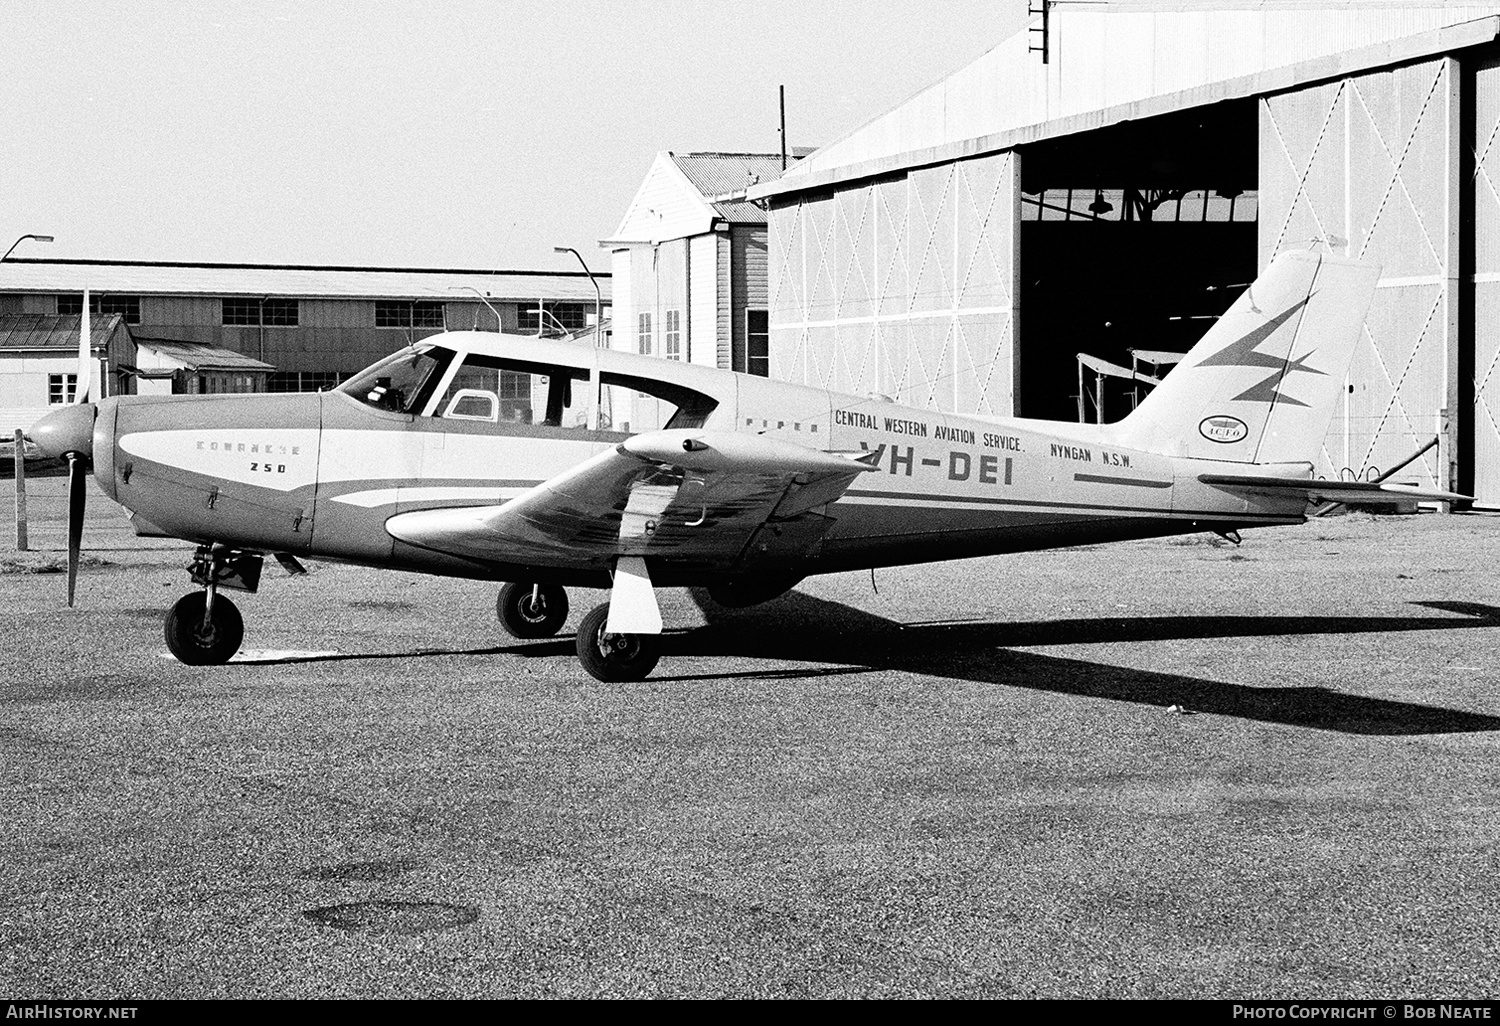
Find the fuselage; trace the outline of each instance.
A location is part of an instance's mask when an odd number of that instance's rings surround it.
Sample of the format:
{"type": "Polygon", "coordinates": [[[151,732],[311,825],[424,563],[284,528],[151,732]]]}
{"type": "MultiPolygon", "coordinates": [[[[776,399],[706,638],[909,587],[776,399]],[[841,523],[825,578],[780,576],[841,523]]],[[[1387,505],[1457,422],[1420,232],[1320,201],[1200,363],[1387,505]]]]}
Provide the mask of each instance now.
{"type": "MultiPolygon", "coordinates": [[[[488,579],[604,584],[610,569],[596,558],[563,551],[514,561],[467,558],[407,544],[385,529],[392,517],[425,509],[501,505],[642,430],[673,426],[756,433],[828,452],[876,451],[873,467],[818,513],[830,522],[784,571],[791,576],[1215,529],[1300,522],[1304,506],[1281,498],[1249,498],[1198,482],[1216,462],[1132,450],[1112,443],[1110,427],[956,415],[648,357],[491,333],[455,333],[432,338],[360,375],[336,391],[316,394],[113,398],[99,403],[93,441],[94,474],[107,494],[132,512],[141,530],[242,549],[488,579]]],[[[731,552],[722,566],[677,567],[665,558],[651,569],[661,584],[709,583],[742,572],[731,552]]]]}

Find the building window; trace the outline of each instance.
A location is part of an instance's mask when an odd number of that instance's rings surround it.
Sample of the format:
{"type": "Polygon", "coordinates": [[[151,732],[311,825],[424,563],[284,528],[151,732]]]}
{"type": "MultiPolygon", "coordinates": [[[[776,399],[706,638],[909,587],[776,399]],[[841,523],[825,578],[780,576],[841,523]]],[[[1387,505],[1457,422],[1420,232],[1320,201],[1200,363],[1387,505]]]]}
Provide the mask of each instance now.
{"type": "Polygon", "coordinates": [[[648,313],[640,313],[638,317],[638,352],[643,355],[652,355],[653,348],[652,331],[652,315],[648,313]]]}
{"type": "Polygon", "coordinates": [[[768,310],[746,310],[746,371],[751,374],[762,376],[769,376],[769,345],[768,310]]]}
{"type": "Polygon", "coordinates": [[[48,374],[48,405],[53,406],[59,406],[72,404],[76,401],[77,395],[78,378],[77,374],[48,374]]]}
{"type": "Polygon", "coordinates": [[[227,326],[256,326],[260,325],[259,308],[259,300],[254,298],[225,298],[221,301],[222,305],[221,324],[227,326]]]}
{"type": "Polygon", "coordinates": [[[275,393],[314,392],[331,389],[350,376],[336,372],[279,372],[271,372],[267,377],[266,391],[275,393]]]}
{"type": "Polygon", "coordinates": [[[227,297],[221,300],[222,308],[221,323],[226,326],[298,326],[300,318],[300,301],[296,299],[239,297],[227,297]]]}
{"type": "Polygon", "coordinates": [[[300,318],[300,302],[295,299],[267,298],[261,304],[262,325],[271,326],[298,326],[300,318]]]}
{"type": "Polygon", "coordinates": [[[445,328],[445,303],[439,302],[377,300],[375,304],[375,327],[380,328],[445,328]]]}
{"type": "Polygon", "coordinates": [[[212,372],[198,375],[198,394],[218,394],[251,393],[256,391],[256,380],[254,375],[238,374],[227,372],[212,372]]]}
{"type": "MultiPolygon", "coordinates": [[[[127,296],[96,293],[90,295],[90,313],[96,315],[121,314],[127,324],[135,325],[140,323],[140,296],[127,296]]],[[[82,293],[66,293],[57,295],[57,313],[62,316],[82,314],[82,293]]]]}
{"type": "Polygon", "coordinates": [[[667,359],[679,361],[683,359],[681,334],[681,311],[668,309],[665,313],[664,324],[664,355],[667,359]]]}
{"type": "Polygon", "coordinates": [[[410,302],[388,301],[375,301],[375,327],[380,328],[405,328],[411,326],[411,306],[410,302]]]}
{"type": "MultiPolygon", "coordinates": [[[[592,307],[577,303],[545,302],[542,307],[540,334],[550,337],[558,337],[584,330],[588,327],[588,313],[592,307]]],[[[539,314],[537,304],[521,306],[518,310],[518,332],[536,334],[539,329],[539,314]]]]}

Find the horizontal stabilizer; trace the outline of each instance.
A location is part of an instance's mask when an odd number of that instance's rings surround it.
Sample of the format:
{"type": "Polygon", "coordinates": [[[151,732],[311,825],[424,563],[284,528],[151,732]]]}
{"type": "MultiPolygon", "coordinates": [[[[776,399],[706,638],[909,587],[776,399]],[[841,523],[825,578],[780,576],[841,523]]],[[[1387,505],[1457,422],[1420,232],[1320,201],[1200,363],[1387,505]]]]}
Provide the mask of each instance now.
{"type": "Polygon", "coordinates": [[[1472,500],[1472,496],[1436,490],[1412,488],[1384,483],[1295,479],[1266,476],[1203,474],[1197,479],[1204,484],[1266,494],[1285,495],[1302,494],[1309,503],[1333,502],[1363,504],[1397,504],[1414,501],[1431,502],[1459,502],[1472,500]]]}

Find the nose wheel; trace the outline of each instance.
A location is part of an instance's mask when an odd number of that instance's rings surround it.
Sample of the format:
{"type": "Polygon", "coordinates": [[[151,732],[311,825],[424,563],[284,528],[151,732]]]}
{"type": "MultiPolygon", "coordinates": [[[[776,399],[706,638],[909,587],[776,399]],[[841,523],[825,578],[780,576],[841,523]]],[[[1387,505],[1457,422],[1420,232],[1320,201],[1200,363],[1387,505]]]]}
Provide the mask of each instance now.
{"type": "Polygon", "coordinates": [[[169,649],[178,660],[188,665],[214,665],[226,663],[238,651],[244,635],[244,624],[240,613],[230,600],[222,596],[214,596],[210,606],[208,591],[192,592],[178,600],[168,613],[165,623],[165,640],[169,649]]]}
{"type": "Polygon", "coordinates": [[[569,605],[565,588],[554,584],[510,583],[501,588],[497,601],[497,615],[504,629],[516,639],[529,639],[552,637],[561,629],[568,615],[569,605]]]}
{"type": "Polygon", "coordinates": [[[605,630],[610,606],[606,603],[590,611],[580,623],[576,643],[577,655],[584,669],[596,679],[605,682],[632,682],[644,680],[655,667],[660,657],[659,635],[610,633],[605,630]]]}

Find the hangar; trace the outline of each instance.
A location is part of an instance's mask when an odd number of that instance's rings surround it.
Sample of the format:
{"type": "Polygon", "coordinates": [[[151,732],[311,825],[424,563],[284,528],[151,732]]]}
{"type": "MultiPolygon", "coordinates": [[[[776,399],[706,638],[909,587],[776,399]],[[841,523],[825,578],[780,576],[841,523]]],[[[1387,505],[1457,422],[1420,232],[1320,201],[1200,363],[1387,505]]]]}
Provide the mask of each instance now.
{"type": "MultiPolygon", "coordinates": [[[[1131,350],[1184,351],[1280,250],[1316,246],[1382,264],[1381,283],[1316,471],[1326,477],[1369,477],[1395,465],[1436,436],[1440,443],[1409,468],[1414,482],[1476,494],[1480,506],[1500,507],[1500,4],[1387,0],[1103,3],[1034,2],[1032,24],[969,65],[795,164],[783,177],[748,190],[769,209],[770,375],[957,412],[1073,420],[1081,408],[1077,353],[1129,365],[1131,350]]],[[[1104,419],[1117,420],[1132,408],[1123,385],[1103,395],[1104,419]]]]}

